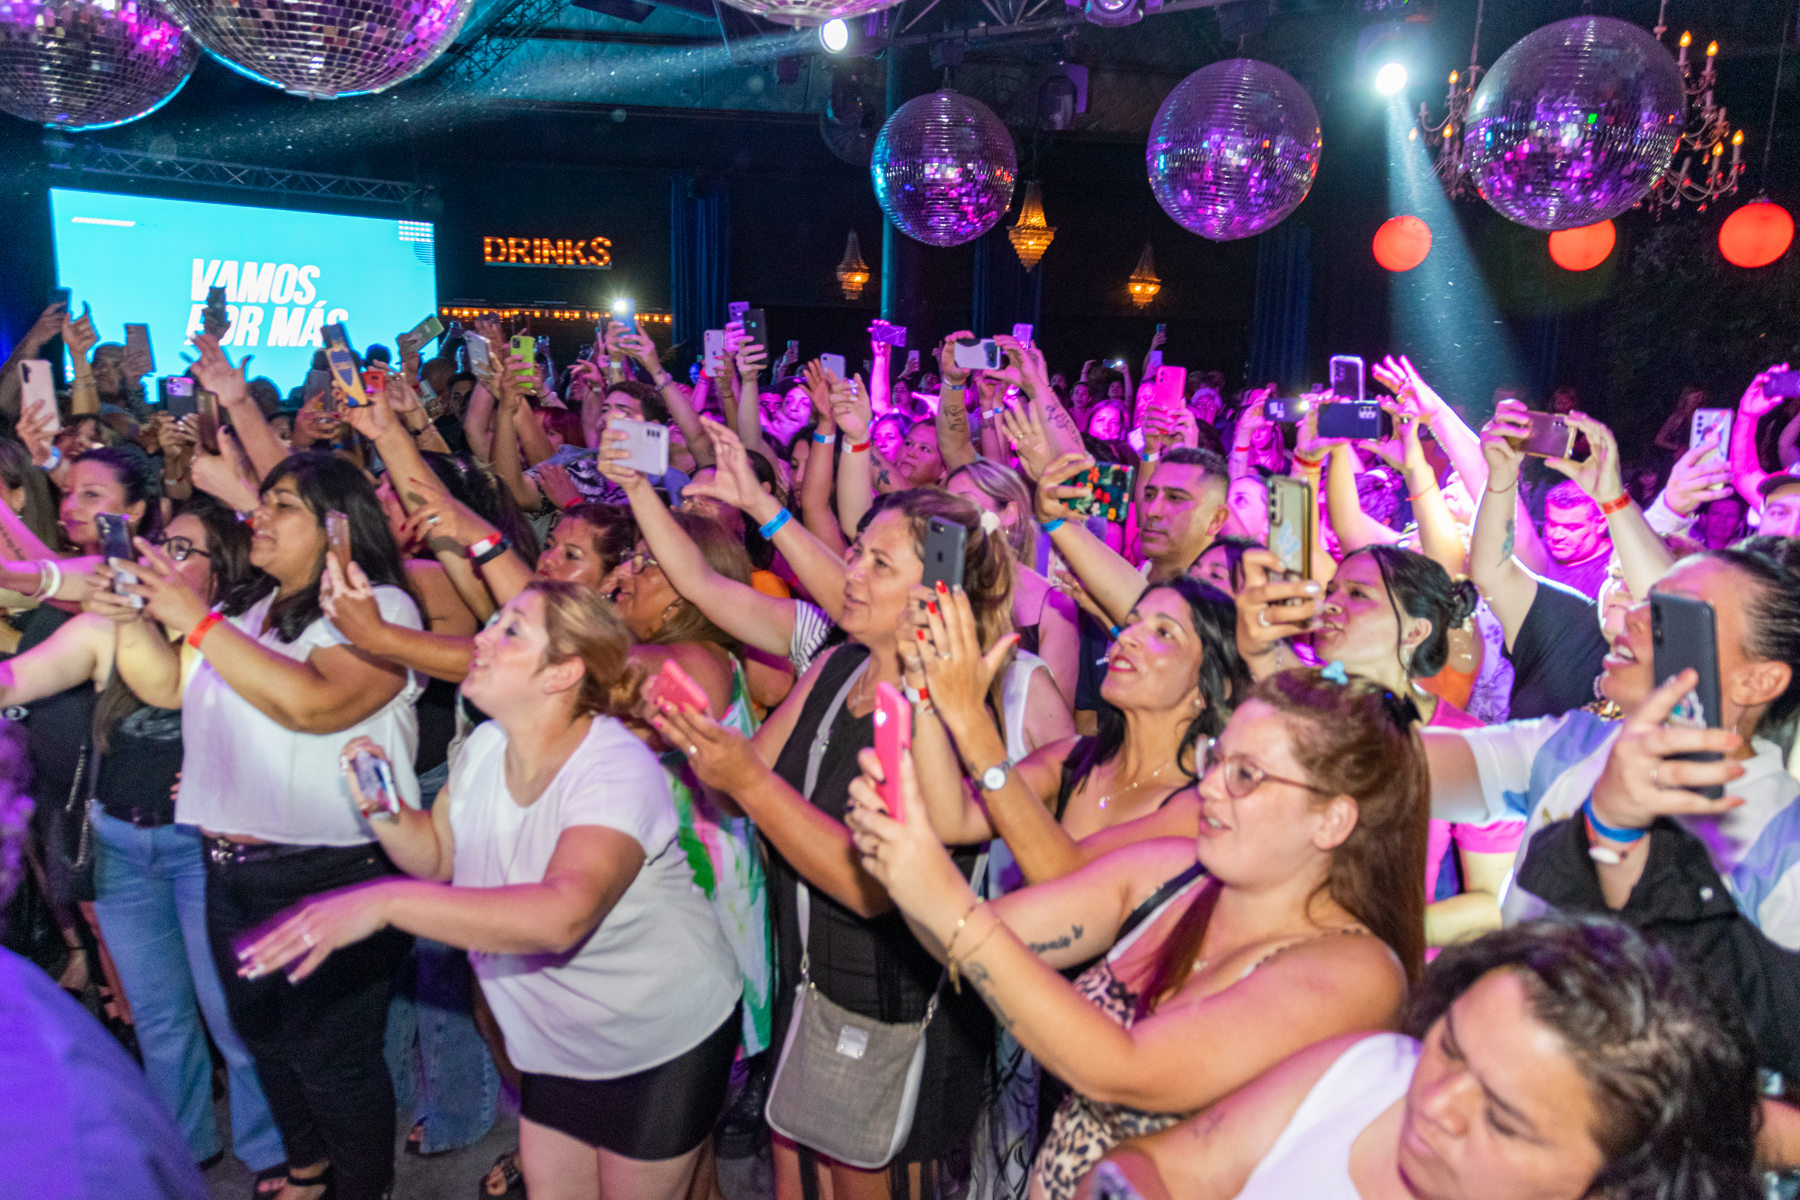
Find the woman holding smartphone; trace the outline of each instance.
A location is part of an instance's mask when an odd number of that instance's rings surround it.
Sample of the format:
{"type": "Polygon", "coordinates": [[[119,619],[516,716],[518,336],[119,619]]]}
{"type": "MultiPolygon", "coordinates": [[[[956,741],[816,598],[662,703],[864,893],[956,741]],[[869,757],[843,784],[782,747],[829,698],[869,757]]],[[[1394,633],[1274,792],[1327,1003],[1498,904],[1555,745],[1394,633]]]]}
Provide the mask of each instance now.
{"type": "MultiPolygon", "coordinates": [[[[302,986],[393,929],[467,948],[514,1063],[521,1069],[521,1159],[527,1188],[535,1200],[683,1200],[722,1103],[740,1034],[738,966],[688,866],[663,770],[652,752],[618,720],[635,698],[640,677],[629,660],[630,634],[598,594],[569,584],[538,580],[512,599],[481,635],[464,692],[494,717],[463,744],[446,789],[427,815],[355,790],[388,856],[414,879],[382,879],[306,901],[241,949],[242,971],[253,980],[284,970],[302,986]]],[[[395,757],[364,737],[341,745],[354,782],[357,756],[395,757]]]]}
{"type": "Polygon", "coordinates": [[[340,1199],[376,1200],[392,1186],[395,1102],[382,1048],[395,967],[408,947],[404,934],[385,932],[302,980],[240,977],[232,943],[242,934],[309,895],[390,875],[393,869],[342,781],[336,759],[346,737],[367,736],[388,751],[401,799],[415,805],[416,680],[407,670],[369,659],[348,646],[319,609],[319,582],[327,555],[326,514],[347,514],[351,557],[374,585],[375,601],[389,623],[418,627],[421,618],[371,482],[361,470],[329,453],[291,455],[268,474],[253,518],[250,562],[261,574],[213,608],[161,551],[141,540],[140,582],[125,589],[145,598],[147,613],[198,651],[203,661],[185,676],[177,649],[147,622],[122,626],[115,670],[145,703],[183,710],[184,750],[176,819],[202,828],[208,848],[206,917],[232,1020],[251,1050],[289,1157],[289,1200],[317,1200],[330,1187],[340,1199]]]}

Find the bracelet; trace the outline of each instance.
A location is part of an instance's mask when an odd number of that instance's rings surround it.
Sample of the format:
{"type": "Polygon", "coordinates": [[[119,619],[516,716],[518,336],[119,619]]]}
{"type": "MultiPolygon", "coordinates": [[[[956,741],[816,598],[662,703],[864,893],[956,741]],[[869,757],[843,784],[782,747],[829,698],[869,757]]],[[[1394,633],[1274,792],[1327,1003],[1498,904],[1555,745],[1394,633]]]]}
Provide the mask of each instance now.
{"type": "Polygon", "coordinates": [[[846,449],[848,453],[859,453],[867,451],[872,444],[872,439],[858,444],[847,444],[846,449]]]}
{"type": "Polygon", "coordinates": [[[1632,504],[1632,499],[1629,494],[1622,492],[1619,496],[1610,501],[1603,503],[1598,506],[1601,513],[1606,516],[1610,516],[1627,508],[1632,504]]]}
{"type": "Polygon", "coordinates": [[[502,536],[489,548],[478,555],[472,555],[472,561],[477,567],[484,566],[503,555],[511,548],[511,542],[502,536]]]}
{"type": "Polygon", "coordinates": [[[826,445],[834,444],[837,440],[837,434],[834,432],[823,436],[815,431],[812,435],[812,440],[815,444],[826,445]]]}
{"type": "Polygon", "coordinates": [[[952,382],[946,379],[941,382],[942,389],[964,392],[968,391],[966,381],[961,383],[952,382]]]}
{"type": "Polygon", "coordinates": [[[784,507],[775,516],[759,527],[759,532],[765,540],[772,539],[780,529],[791,520],[791,512],[784,507]]]}
{"type": "Polygon", "coordinates": [[[1041,529],[1046,534],[1052,534],[1066,523],[1064,518],[1058,518],[1049,522],[1041,523],[1041,529]]]}
{"type": "MultiPolygon", "coordinates": [[[[946,955],[946,964],[949,977],[956,992],[960,995],[960,987],[959,970],[956,959],[950,956],[947,950],[946,955]]],[[[987,932],[975,944],[969,948],[965,957],[972,957],[986,941],[990,939],[994,932],[1003,923],[997,919],[989,928],[987,932]]]]}
{"type": "Polygon", "coordinates": [[[212,610],[190,632],[185,639],[187,644],[196,651],[200,651],[202,641],[214,626],[224,619],[221,613],[212,610]]]}
{"type": "Polygon", "coordinates": [[[990,412],[984,410],[982,414],[984,420],[999,420],[1004,410],[1002,406],[998,406],[990,412]]]}
{"type": "Polygon", "coordinates": [[[470,545],[466,551],[469,558],[474,560],[485,554],[504,539],[500,534],[496,533],[487,536],[470,545]]]}
{"type": "Polygon", "coordinates": [[[1408,503],[1415,503],[1421,499],[1439,490],[1439,485],[1434,483],[1417,494],[1408,494],[1408,503]]]}
{"type": "Polygon", "coordinates": [[[675,382],[674,376],[666,374],[660,380],[652,379],[654,386],[660,390],[675,382]]]}
{"type": "Polygon", "coordinates": [[[40,469],[48,473],[54,471],[61,463],[63,457],[60,447],[52,446],[48,457],[40,469]]]}
{"type": "Polygon", "coordinates": [[[1516,476],[1514,482],[1503,489],[1493,489],[1491,485],[1487,486],[1486,491],[1491,494],[1506,494],[1516,489],[1518,485],[1518,480],[1516,476]]]}
{"type": "Polygon", "coordinates": [[[1583,804],[1581,810],[1591,830],[1600,837],[1609,841],[1628,844],[1636,842],[1649,832],[1648,828],[1632,829],[1613,828],[1603,824],[1595,815],[1590,794],[1583,804]]]}
{"type": "Polygon", "coordinates": [[[968,919],[985,901],[979,898],[969,907],[958,921],[945,947],[946,964],[951,983],[958,994],[960,994],[960,982],[955,958],[953,953],[954,947],[968,919]]]}
{"type": "Polygon", "coordinates": [[[903,693],[910,704],[917,705],[923,702],[929,702],[930,698],[928,687],[914,688],[909,685],[903,685],[903,693]]]}
{"type": "Polygon", "coordinates": [[[1251,445],[1234,445],[1234,453],[1249,453],[1253,448],[1251,445]]]}
{"type": "Polygon", "coordinates": [[[50,582],[43,587],[39,599],[53,599],[60,589],[63,577],[59,562],[54,559],[40,560],[40,578],[47,574],[50,582]]]}
{"type": "Polygon", "coordinates": [[[1323,456],[1317,459],[1309,459],[1297,453],[1293,457],[1293,461],[1299,464],[1305,469],[1311,471],[1317,471],[1322,467],[1324,460],[1323,456]]]}
{"type": "Polygon", "coordinates": [[[1123,627],[1116,624],[1110,627],[1109,632],[1109,637],[1115,641],[1123,631],[1123,627]]]}

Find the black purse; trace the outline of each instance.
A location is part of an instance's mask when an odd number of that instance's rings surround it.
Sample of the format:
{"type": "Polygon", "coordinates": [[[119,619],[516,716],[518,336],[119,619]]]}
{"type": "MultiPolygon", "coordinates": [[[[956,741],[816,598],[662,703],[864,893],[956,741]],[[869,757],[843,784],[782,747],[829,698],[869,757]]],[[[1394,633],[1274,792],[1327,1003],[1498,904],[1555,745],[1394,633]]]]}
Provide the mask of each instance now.
{"type": "Polygon", "coordinates": [[[65,805],[51,812],[47,831],[45,865],[52,901],[61,908],[96,899],[94,835],[89,811],[97,790],[99,759],[98,748],[91,741],[83,748],[65,805]]]}

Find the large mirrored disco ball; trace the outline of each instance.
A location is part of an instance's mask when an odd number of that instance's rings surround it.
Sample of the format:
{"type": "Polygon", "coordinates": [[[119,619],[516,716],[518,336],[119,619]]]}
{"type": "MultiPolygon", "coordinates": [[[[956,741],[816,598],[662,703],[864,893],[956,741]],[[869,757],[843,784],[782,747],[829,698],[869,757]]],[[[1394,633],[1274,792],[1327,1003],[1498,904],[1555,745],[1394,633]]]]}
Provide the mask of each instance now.
{"type": "Polygon", "coordinates": [[[1480,195],[1503,216],[1531,228],[1552,231],[1588,226],[1622,213],[1641,199],[1668,166],[1680,131],[1685,99],[1682,74],[1671,56],[1647,30],[1612,17],[1580,16],[1545,26],[1516,43],[1501,56],[1476,90],[1465,132],[1465,158],[1480,195]]]}
{"type": "Polygon", "coordinates": [[[379,92],[416,75],[452,44],[475,0],[170,0],[170,8],[202,46],[226,65],[259,82],[308,98],[325,99],[379,92]]]}
{"type": "Polygon", "coordinates": [[[1215,242],[1250,237],[1278,224],[1306,198],[1317,172],[1321,147],[1320,121],[1315,107],[1304,88],[1284,71],[1255,59],[1234,59],[1214,63],[1191,74],[1167,96],[1156,115],[1146,149],[1147,174],[1155,196],[1166,212],[1185,228],[1215,242]]]}
{"type": "Polygon", "coordinates": [[[139,119],[166,103],[188,81],[200,50],[156,0],[0,0],[0,110],[35,123],[73,131],[103,128],[139,119]]]}
{"type": "Polygon", "coordinates": [[[893,7],[901,0],[726,0],[732,7],[780,22],[803,26],[820,24],[833,19],[847,19],[872,13],[893,7]]]}
{"type": "Polygon", "coordinates": [[[1017,174],[1015,149],[1010,132],[986,105],[947,89],[914,98],[897,109],[882,127],[874,148],[870,170],[878,202],[894,227],[915,240],[943,248],[972,241],[993,226],[1008,211],[1017,174]]]}

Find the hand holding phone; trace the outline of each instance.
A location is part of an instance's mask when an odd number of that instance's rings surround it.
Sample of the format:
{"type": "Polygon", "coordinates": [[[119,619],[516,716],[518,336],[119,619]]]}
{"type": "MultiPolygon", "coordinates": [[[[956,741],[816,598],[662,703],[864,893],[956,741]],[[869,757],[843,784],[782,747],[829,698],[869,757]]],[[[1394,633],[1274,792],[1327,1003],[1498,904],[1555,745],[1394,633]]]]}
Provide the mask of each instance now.
{"type": "Polygon", "coordinates": [[[149,338],[147,323],[126,323],[125,328],[126,339],[121,365],[127,379],[136,380],[155,373],[155,361],[149,338]]]}
{"type": "Polygon", "coordinates": [[[229,329],[231,324],[226,304],[226,289],[221,286],[214,286],[209,289],[202,318],[204,332],[222,339],[229,329]]]}
{"type": "Polygon", "coordinates": [[[347,514],[337,510],[329,510],[326,515],[327,549],[330,556],[337,564],[343,578],[347,583],[349,579],[349,567],[353,561],[352,546],[347,514]]]}
{"type": "Polygon", "coordinates": [[[608,430],[622,430],[626,435],[625,441],[607,443],[603,449],[622,449],[628,452],[623,460],[612,460],[615,465],[632,469],[653,478],[664,475],[669,469],[670,448],[667,429],[662,424],[615,416],[608,421],[608,430]]]}
{"type": "Polygon", "coordinates": [[[360,809],[369,819],[392,820],[399,816],[402,806],[389,764],[386,759],[366,748],[360,748],[350,756],[349,768],[361,796],[360,809]]]}
{"type": "MultiPolygon", "coordinates": [[[[137,557],[132,543],[130,519],[120,514],[99,513],[94,516],[95,526],[101,536],[101,553],[110,566],[113,559],[125,562],[135,562],[137,557]]],[[[130,595],[133,607],[143,608],[144,597],[124,592],[125,585],[134,585],[140,581],[138,575],[121,567],[115,567],[111,590],[116,594],[130,595]]]]}
{"type": "Polygon", "coordinates": [[[56,403],[52,367],[47,359],[26,359],[19,363],[21,390],[21,422],[29,422],[49,435],[61,429],[60,415],[56,403]]]}
{"type": "MultiPolygon", "coordinates": [[[[1651,627],[1653,647],[1653,678],[1658,688],[1685,670],[1694,670],[1698,676],[1696,685],[1673,710],[1666,724],[1677,728],[1722,729],[1721,678],[1715,610],[1709,602],[1657,591],[1651,595],[1651,627]]],[[[1723,757],[1716,751],[1671,754],[1673,760],[1714,763],[1723,757]]],[[[1710,800],[1723,797],[1722,784],[1689,788],[1710,800]]]]}
{"type": "Polygon", "coordinates": [[[710,700],[705,691],[671,658],[664,661],[658,674],[649,680],[645,689],[653,711],[665,701],[675,708],[703,713],[710,713],[710,700]]]}
{"type": "Polygon", "coordinates": [[[928,520],[924,549],[924,568],[922,583],[926,588],[934,588],[940,582],[952,590],[963,586],[967,532],[967,528],[959,522],[933,517],[928,520]]]}
{"type": "Polygon", "coordinates": [[[900,775],[900,759],[909,753],[912,739],[912,708],[899,690],[889,683],[882,682],[877,684],[875,708],[873,715],[875,747],[884,778],[878,790],[890,817],[899,822],[905,822],[905,801],[900,775]]]}

